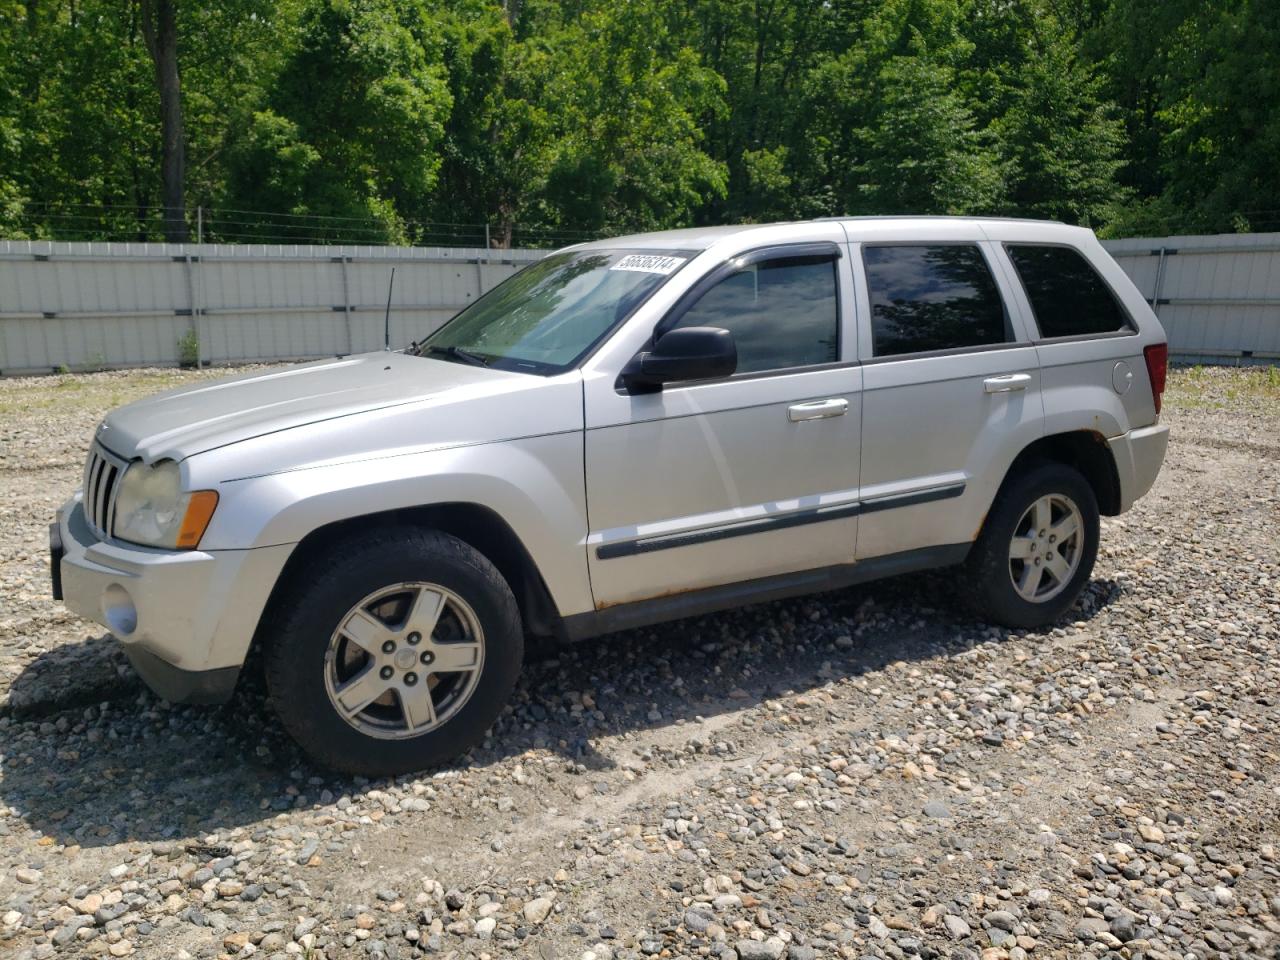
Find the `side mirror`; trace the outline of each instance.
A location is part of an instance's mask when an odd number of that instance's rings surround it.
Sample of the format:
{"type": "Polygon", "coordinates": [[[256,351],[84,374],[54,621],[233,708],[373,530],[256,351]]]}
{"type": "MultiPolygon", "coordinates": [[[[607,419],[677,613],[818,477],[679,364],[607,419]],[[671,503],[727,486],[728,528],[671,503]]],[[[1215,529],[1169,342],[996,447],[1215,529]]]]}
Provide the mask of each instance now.
{"type": "Polygon", "coordinates": [[[652,350],[638,354],[622,372],[621,379],[624,386],[633,392],[652,392],[661,389],[663,383],[724,378],[733,374],[737,366],[737,353],[732,333],[727,329],[712,327],[687,327],[674,329],[659,337],[652,350]]]}

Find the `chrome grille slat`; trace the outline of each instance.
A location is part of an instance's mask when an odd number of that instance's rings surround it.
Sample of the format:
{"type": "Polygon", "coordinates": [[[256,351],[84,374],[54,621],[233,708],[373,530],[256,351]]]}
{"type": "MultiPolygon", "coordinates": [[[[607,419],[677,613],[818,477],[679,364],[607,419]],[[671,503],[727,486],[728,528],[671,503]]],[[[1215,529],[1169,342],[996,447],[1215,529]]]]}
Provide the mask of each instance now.
{"type": "Polygon", "coordinates": [[[94,520],[97,526],[105,530],[105,505],[108,486],[106,481],[109,466],[104,459],[99,468],[95,489],[93,512],[94,520]]]}
{"type": "Polygon", "coordinates": [[[97,461],[95,451],[91,447],[85,470],[82,501],[86,518],[90,511],[89,505],[93,502],[94,490],[94,481],[96,474],[97,461]]]}
{"type": "Polygon", "coordinates": [[[116,482],[119,476],[119,472],[115,466],[109,465],[104,474],[104,479],[102,485],[104,489],[103,505],[100,514],[104,531],[110,532],[112,528],[112,519],[111,515],[115,500],[116,482]]]}
{"type": "Polygon", "coordinates": [[[97,519],[95,515],[98,489],[98,482],[103,462],[99,456],[96,447],[91,449],[83,501],[85,515],[91,527],[100,534],[102,533],[98,526],[97,519]]]}
{"type": "Polygon", "coordinates": [[[105,511],[103,528],[107,531],[112,531],[114,527],[116,498],[118,491],[118,481],[122,475],[122,471],[113,466],[111,474],[108,481],[110,485],[110,494],[105,511]]]}

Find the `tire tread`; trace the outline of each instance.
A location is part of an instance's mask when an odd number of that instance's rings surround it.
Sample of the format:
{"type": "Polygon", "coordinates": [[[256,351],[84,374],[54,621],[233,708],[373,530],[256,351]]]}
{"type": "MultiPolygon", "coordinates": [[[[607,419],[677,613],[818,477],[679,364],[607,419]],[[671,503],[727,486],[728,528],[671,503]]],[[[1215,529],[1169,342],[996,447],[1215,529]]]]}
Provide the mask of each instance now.
{"type": "Polygon", "coordinates": [[[1084,476],[1068,465],[1053,460],[1039,460],[1026,465],[1019,476],[1009,478],[998,492],[981,533],[964,563],[965,600],[974,613],[985,620],[1013,628],[1041,628],[1058,621],[1071,609],[1092,572],[1098,546],[1099,514],[1095,494],[1084,476]],[[1005,526],[1020,519],[1030,493],[1046,484],[1072,486],[1071,493],[1082,513],[1086,530],[1085,554],[1070,586],[1057,597],[1043,604],[1033,604],[1017,596],[1008,580],[1005,526]]]}
{"type": "MultiPolygon", "coordinates": [[[[296,695],[299,683],[293,645],[302,641],[293,636],[300,627],[302,605],[309,599],[340,591],[353,570],[362,564],[396,555],[429,559],[442,564],[467,566],[484,581],[498,607],[507,642],[516,648],[508,663],[486,661],[485,671],[498,667],[503,703],[515,683],[523,657],[523,639],[518,608],[509,586],[492,562],[474,548],[452,535],[426,528],[376,528],[335,544],[296,567],[270,612],[263,653],[263,666],[270,704],[288,732],[318,764],[338,771],[378,776],[432,767],[464,752],[484,737],[488,723],[467,731],[453,726],[461,714],[423,738],[448,730],[447,748],[423,751],[423,762],[386,764],[380,760],[386,744],[407,745],[418,740],[370,741],[370,750],[355,757],[338,742],[316,734],[305,699],[296,695]]],[[[491,636],[486,630],[486,646],[490,645],[491,636]]]]}

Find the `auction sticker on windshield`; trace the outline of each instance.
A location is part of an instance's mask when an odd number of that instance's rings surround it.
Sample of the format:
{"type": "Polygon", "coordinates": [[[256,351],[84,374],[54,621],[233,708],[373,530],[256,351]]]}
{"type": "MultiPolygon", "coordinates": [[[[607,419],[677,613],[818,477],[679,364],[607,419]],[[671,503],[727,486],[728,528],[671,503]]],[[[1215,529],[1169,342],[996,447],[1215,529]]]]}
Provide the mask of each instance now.
{"type": "Polygon", "coordinates": [[[664,275],[670,274],[685,262],[685,258],[661,255],[632,254],[623,257],[608,269],[626,271],[652,273],[664,275]]]}

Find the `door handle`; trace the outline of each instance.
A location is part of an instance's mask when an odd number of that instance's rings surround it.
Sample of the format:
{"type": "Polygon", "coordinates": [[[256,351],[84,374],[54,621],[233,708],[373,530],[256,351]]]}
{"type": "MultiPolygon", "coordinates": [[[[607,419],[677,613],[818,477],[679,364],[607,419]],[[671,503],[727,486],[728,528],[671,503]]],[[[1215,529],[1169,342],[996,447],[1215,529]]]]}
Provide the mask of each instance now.
{"type": "Polygon", "coordinates": [[[847,412],[849,402],[841,397],[795,404],[788,407],[788,417],[791,422],[799,422],[841,416],[847,412]]]}
{"type": "Polygon", "coordinates": [[[992,377],[984,380],[984,391],[989,394],[1002,393],[1025,390],[1032,379],[1029,374],[1021,373],[992,377]]]}

